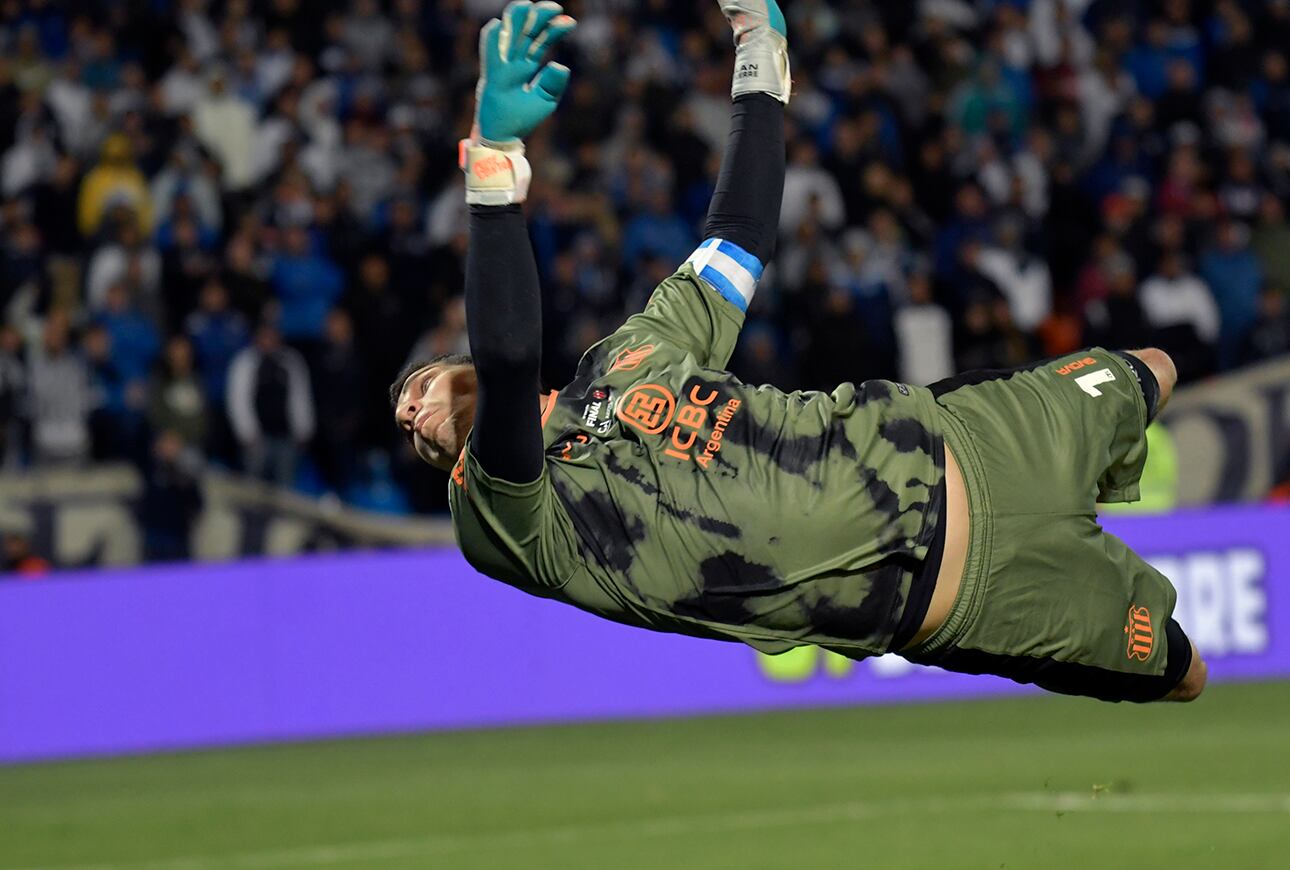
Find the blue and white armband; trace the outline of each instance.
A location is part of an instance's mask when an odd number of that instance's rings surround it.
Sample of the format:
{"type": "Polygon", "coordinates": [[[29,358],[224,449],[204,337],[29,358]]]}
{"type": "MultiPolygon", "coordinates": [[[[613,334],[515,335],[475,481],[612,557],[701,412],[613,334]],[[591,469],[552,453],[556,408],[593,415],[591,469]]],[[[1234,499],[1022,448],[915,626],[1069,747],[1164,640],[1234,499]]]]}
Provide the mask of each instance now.
{"type": "Polygon", "coordinates": [[[757,285],[764,271],[764,266],[758,258],[732,242],[723,239],[711,238],[703,242],[686,261],[704,281],[742,312],[746,312],[755,294],[757,285]]]}

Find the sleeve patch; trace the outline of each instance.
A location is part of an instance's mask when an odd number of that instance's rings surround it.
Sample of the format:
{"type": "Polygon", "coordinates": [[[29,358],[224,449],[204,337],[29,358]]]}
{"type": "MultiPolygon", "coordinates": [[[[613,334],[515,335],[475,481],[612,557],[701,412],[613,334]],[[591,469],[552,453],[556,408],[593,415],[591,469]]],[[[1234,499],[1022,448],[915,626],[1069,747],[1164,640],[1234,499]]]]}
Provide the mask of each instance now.
{"type": "Polygon", "coordinates": [[[763,264],[754,256],[732,242],[716,238],[706,240],[687,260],[699,276],[728,301],[734,305],[745,313],[755,294],[757,284],[764,270],[763,264]]]}

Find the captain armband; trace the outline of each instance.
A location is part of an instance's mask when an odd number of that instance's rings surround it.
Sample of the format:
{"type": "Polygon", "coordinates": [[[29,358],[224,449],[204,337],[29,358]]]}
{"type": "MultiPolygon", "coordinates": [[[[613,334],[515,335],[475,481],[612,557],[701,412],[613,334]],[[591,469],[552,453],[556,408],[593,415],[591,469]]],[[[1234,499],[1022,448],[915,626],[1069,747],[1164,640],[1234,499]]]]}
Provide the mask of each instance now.
{"type": "Polygon", "coordinates": [[[716,238],[705,240],[686,261],[704,281],[742,312],[746,312],[755,294],[757,285],[764,271],[764,266],[759,259],[732,242],[716,238]]]}

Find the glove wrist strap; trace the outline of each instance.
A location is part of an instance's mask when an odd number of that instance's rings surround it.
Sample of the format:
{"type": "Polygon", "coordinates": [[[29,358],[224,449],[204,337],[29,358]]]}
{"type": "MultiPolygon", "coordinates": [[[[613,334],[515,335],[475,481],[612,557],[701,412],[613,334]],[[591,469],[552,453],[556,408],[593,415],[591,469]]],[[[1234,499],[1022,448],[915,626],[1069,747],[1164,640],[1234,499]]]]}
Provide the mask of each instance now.
{"type": "Polygon", "coordinates": [[[521,140],[497,143],[481,139],[465,139],[459,144],[459,164],[466,175],[466,203],[472,205],[499,206],[526,202],[532,176],[531,168],[526,158],[524,146],[521,140]]]}
{"type": "Polygon", "coordinates": [[[732,98],[754,93],[766,93],[788,105],[791,94],[791,73],[786,39],[769,27],[762,26],[739,35],[737,44],[735,70],[732,86],[732,98]]]}

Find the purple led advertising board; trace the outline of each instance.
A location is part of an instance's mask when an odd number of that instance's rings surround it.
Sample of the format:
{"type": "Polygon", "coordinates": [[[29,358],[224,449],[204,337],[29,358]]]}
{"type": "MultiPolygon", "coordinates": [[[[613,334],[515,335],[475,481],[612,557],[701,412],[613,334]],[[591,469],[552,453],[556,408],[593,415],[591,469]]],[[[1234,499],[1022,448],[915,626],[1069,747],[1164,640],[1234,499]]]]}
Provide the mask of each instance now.
{"type": "MultiPolygon", "coordinates": [[[[857,663],[807,647],[772,659],[741,645],[663,635],[604,622],[566,606],[537,599],[476,575],[454,551],[346,555],[208,566],[185,565],[118,572],[69,573],[39,582],[0,582],[0,762],[397,731],[964,697],[1026,690],[1006,681],[917,668],[891,656],[857,663]]],[[[1112,518],[1106,524],[1168,574],[1180,589],[1177,617],[1208,657],[1213,679],[1290,677],[1290,509],[1232,508],[1136,519],[1112,518]]]]}

